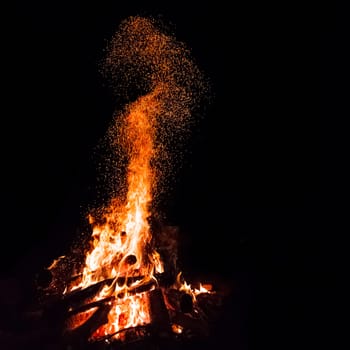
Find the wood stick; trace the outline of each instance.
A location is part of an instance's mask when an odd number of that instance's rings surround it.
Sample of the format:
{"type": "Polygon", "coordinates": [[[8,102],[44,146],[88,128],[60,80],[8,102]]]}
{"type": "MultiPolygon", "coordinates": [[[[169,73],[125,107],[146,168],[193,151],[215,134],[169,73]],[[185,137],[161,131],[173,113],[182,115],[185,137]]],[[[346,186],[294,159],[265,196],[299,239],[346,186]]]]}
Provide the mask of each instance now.
{"type": "Polygon", "coordinates": [[[181,312],[176,312],[172,318],[172,323],[177,324],[181,326],[187,330],[190,330],[199,336],[208,336],[209,334],[209,327],[208,323],[203,320],[204,319],[194,318],[181,312]]]}
{"type": "Polygon", "coordinates": [[[108,314],[112,306],[107,303],[101,305],[87,321],[80,326],[73,330],[66,330],[63,335],[66,345],[82,345],[87,344],[88,340],[93,333],[100,327],[104,324],[108,322],[108,314]]]}
{"type": "Polygon", "coordinates": [[[150,310],[151,320],[151,324],[155,334],[161,337],[166,337],[170,335],[172,331],[171,330],[170,320],[168,311],[165,304],[163,294],[161,288],[156,288],[149,293],[150,310]]]}

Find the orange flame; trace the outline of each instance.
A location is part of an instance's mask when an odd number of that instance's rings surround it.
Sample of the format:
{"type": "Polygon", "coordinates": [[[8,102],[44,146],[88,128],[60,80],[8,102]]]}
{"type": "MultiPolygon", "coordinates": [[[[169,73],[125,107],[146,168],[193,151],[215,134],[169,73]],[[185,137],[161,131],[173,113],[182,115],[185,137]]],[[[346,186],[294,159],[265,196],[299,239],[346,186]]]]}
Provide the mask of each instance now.
{"type": "Polygon", "coordinates": [[[151,123],[157,111],[159,103],[155,100],[155,92],[138,99],[131,105],[125,117],[124,132],[127,138],[125,147],[129,154],[129,162],[127,176],[128,190],[124,206],[119,198],[113,199],[105,216],[105,223],[101,225],[95,225],[93,229],[93,250],[87,254],[82,282],[78,287],[86,287],[103,279],[124,276],[131,276],[136,272],[145,276],[151,276],[154,268],[158,270],[162,269],[157,252],[150,252],[150,256],[145,258],[145,253],[151,237],[148,219],[150,215],[149,209],[152,198],[152,189],[154,182],[154,171],[150,165],[154,154],[153,133],[154,127],[151,123]],[[132,261],[128,261],[128,257],[132,257],[132,261]]]}
{"type": "MultiPolygon", "coordinates": [[[[91,250],[87,253],[81,280],[70,286],[68,292],[80,288],[85,288],[95,283],[108,279],[114,279],[110,285],[106,285],[96,297],[98,299],[115,296],[112,308],[108,315],[108,323],[96,331],[95,337],[113,334],[123,329],[149,323],[150,318],[146,293],[131,293],[132,289],[155,279],[155,272],[163,272],[164,267],[159,253],[151,247],[151,232],[148,220],[151,214],[150,210],[153,197],[159,183],[161,171],[157,167],[157,161],[162,157],[167,157],[164,145],[174,129],[180,130],[187,129],[191,106],[195,103],[196,92],[192,89],[201,74],[191,60],[187,49],[171,37],[162,33],[151,19],[131,17],[122,23],[112,43],[106,65],[113,74],[121,68],[126,75],[132,75],[136,71],[141,80],[140,87],[148,92],[128,105],[121,117],[122,121],[117,121],[111,130],[118,133],[117,139],[128,161],[126,172],[126,189],[125,198],[117,197],[112,199],[104,212],[102,220],[95,221],[93,217],[88,217],[93,228],[91,250]],[[120,278],[139,277],[132,283],[118,283],[120,278]],[[132,66],[131,72],[124,68],[132,66]]],[[[197,291],[191,290],[191,294],[195,295],[197,291]]],[[[195,87],[199,90],[200,84],[195,87]]],[[[190,288],[188,285],[181,288],[190,288]]]]}
{"type": "MultiPolygon", "coordinates": [[[[85,266],[81,282],[71,289],[84,288],[107,278],[127,277],[136,275],[144,277],[134,283],[131,287],[154,278],[154,271],[161,272],[163,269],[159,254],[155,251],[149,251],[148,245],[151,239],[151,235],[148,220],[150,213],[149,209],[152,197],[152,188],[155,180],[154,171],[151,166],[151,161],[155,153],[153,139],[155,116],[159,109],[159,103],[156,98],[157,90],[140,98],[128,108],[123,129],[126,139],[125,147],[129,155],[129,162],[127,174],[128,190],[124,206],[119,203],[119,199],[113,199],[105,217],[105,224],[93,226],[93,248],[91,252],[87,253],[85,266]]],[[[128,286],[114,283],[113,287],[105,287],[98,297],[105,297],[114,293],[118,295],[123,292],[125,296],[121,302],[116,304],[109,315],[109,325],[105,327],[105,335],[117,332],[118,330],[149,322],[147,307],[147,302],[142,294],[128,296],[128,286]]],[[[91,216],[90,221],[94,222],[91,216]]]]}

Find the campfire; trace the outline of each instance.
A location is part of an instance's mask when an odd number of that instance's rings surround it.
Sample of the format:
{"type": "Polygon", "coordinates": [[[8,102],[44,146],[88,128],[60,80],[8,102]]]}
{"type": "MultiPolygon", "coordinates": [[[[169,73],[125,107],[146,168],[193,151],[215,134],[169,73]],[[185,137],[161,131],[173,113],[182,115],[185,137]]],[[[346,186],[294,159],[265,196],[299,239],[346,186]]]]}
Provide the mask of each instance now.
{"type": "Polygon", "coordinates": [[[166,224],[166,219],[158,211],[157,201],[173,173],[179,158],[172,146],[188,134],[193,121],[192,113],[206,89],[206,84],[185,45],[179,42],[153,19],[134,16],[123,21],[108,48],[108,53],[103,65],[103,72],[109,74],[123,94],[131,85],[139,95],[126,105],[121,112],[116,113],[106,136],[111,152],[108,165],[115,170],[108,175],[111,190],[107,202],[87,215],[87,224],[90,235],[87,242],[81,243],[80,255],[75,252],[55,259],[47,269],[48,278],[47,284],[41,287],[41,302],[47,316],[61,332],[62,344],[73,349],[91,349],[150,348],[150,344],[164,344],[165,348],[171,348],[170,344],[183,344],[194,339],[204,339],[210,335],[212,322],[218,317],[222,302],[222,295],[212,281],[187,281],[179,266],[178,253],[179,227],[166,224]]]}

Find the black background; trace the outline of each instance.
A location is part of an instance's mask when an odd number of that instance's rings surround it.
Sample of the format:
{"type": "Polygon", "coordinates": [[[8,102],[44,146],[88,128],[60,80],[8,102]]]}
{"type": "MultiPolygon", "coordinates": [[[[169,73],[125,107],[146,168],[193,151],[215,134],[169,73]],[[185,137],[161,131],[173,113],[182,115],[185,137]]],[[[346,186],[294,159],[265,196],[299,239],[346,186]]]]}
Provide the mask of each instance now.
{"type": "Polygon", "coordinates": [[[334,267],[341,255],[336,253],[339,221],[343,209],[339,200],[340,178],[334,175],[340,169],[335,156],[342,147],[343,138],[338,137],[333,118],[342,111],[332,103],[340,95],[336,91],[337,63],[341,63],[342,10],[331,8],[310,9],[303,7],[250,4],[171,4],[148,2],[142,5],[109,1],[82,3],[17,1],[2,14],[7,18],[3,44],[3,99],[1,125],[1,163],[2,239],[1,270],[4,279],[16,276],[26,283],[34,274],[68,249],[79,225],[82,209],[92,199],[97,174],[92,155],[113,114],[115,101],[98,72],[97,63],[121,20],[131,15],[160,15],[175,25],[177,38],[188,45],[200,67],[210,79],[214,96],[188,146],[189,151],[168,204],[169,221],[179,226],[181,233],[181,260],[185,271],[224,279],[234,288],[229,321],[241,330],[236,333],[242,348],[278,345],[285,349],[311,336],[321,339],[321,321],[314,322],[314,315],[329,315],[332,308],[325,301],[335,288],[337,271],[334,267]]]}

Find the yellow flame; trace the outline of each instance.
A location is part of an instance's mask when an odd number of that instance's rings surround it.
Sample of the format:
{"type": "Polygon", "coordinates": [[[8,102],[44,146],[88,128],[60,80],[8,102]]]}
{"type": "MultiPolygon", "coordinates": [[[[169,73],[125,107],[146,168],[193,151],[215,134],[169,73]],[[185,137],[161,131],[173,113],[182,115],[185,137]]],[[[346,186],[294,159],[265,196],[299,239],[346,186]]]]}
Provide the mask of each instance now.
{"type": "MultiPolygon", "coordinates": [[[[91,249],[87,253],[81,279],[74,282],[65,292],[80,288],[85,288],[100,281],[114,279],[110,285],[106,285],[96,297],[98,299],[114,295],[115,299],[108,317],[108,323],[96,331],[95,336],[113,334],[119,330],[151,322],[145,293],[132,293],[132,289],[155,278],[154,273],[162,273],[164,269],[160,254],[151,247],[151,232],[149,221],[152,199],[159,180],[159,174],[155,172],[158,157],[167,154],[159,144],[166,144],[173,130],[187,130],[190,111],[195,102],[195,97],[200,89],[200,72],[193,63],[185,46],[159,30],[151,19],[135,17],[130,18],[123,22],[112,43],[106,64],[113,73],[119,69],[123,71],[123,77],[132,80],[129,75],[135,73],[142,78],[140,85],[146,93],[127,106],[121,118],[112,129],[117,131],[118,135],[116,139],[127,158],[126,179],[126,190],[123,196],[113,197],[103,212],[103,217],[96,219],[89,214],[89,222],[92,226],[91,249]],[[128,283],[129,277],[138,277],[138,280],[128,283]],[[118,278],[124,278],[126,282],[119,286],[118,278]],[[131,74],[127,67],[132,67],[131,74]]],[[[185,283],[180,287],[194,295],[198,292],[185,283]]],[[[201,287],[199,293],[204,292],[201,287]]]]}
{"type": "MultiPolygon", "coordinates": [[[[154,172],[151,166],[151,160],[155,153],[153,141],[154,117],[158,110],[159,103],[156,98],[157,89],[154,92],[140,98],[129,106],[123,127],[123,132],[127,137],[125,146],[129,154],[129,162],[127,174],[128,191],[126,197],[125,204],[121,204],[119,199],[113,199],[105,215],[105,223],[102,225],[94,224],[92,238],[93,249],[87,253],[82,279],[71,289],[83,288],[108,278],[127,277],[136,275],[145,277],[140,281],[136,281],[131,287],[153,278],[153,272],[163,272],[163,266],[159,253],[154,250],[146,254],[151,238],[151,234],[148,221],[150,204],[152,197],[152,189],[154,178],[154,172]]],[[[114,333],[121,329],[130,327],[149,322],[147,306],[143,296],[137,295],[128,295],[128,287],[114,283],[112,293],[116,294],[125,293],[122,302],[118,302],[109,314],[109,324],[105,329],[106,334],[114,333]]],[[[105,286],[98,297],[103,297],[111,295],[110,286],[105,286]]],[[[95,224],[93,219],[90,215],[89,222],[95,224]]]]}
{"type": "Polygon", "coordinates": [[[49,267],[46,268],[49,270],[51,270],[57,267],[61,260],[65,258],[65,256],[61,256],[59,257],[52,262],[49,267]]]}
{"type": "Polygon", "coordinates": [[[191,284],[187,283],[182,277],[182,272],[179,272],[177,276],[175,285],[174,287],[181,291],[183,291],[191,296],[194,301],[196,301],[196,296],[203,293],[211,293],[209,286],[206,289],[200,282],[199,286],[199,290],[198,288],[194,288],[191,284]]]}

